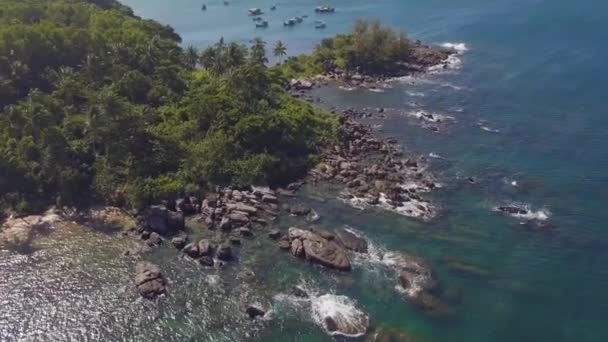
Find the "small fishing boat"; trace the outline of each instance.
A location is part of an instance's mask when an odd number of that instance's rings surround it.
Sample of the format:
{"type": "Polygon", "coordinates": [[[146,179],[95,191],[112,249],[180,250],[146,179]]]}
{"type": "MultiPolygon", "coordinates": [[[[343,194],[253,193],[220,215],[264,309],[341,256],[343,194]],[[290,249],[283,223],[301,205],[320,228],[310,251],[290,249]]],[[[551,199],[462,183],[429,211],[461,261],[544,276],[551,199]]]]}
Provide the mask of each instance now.
{"type": "Polygon", "coordinates": [[[229,1],[225,1],[227,0],[223,1],[223,4],[227,6],[228,4],[229,6],[229,1]]]}
{"type": "Polygon", "coordinates": [[[276,5],[274,5],[270,7],[270,10],[274,11],[275,9],[276,11],[276,5]]]}
{"type": "Polygon", "coordinates": [[[249,15],[254,16],[258,16],[263,14],[263,11],[259,8],[252,8],[248,10],[249,15]]]}
{"type": "Polygon", "coordinates": [[[204,4],[203,4],[201,9],[203,10],[201,11],[206,11],[207,10],[207,6],[204,4]]]}
{"type": "Polygon", "coordinates": [[[283,25],[286,26],[295,26],[296,24],[296,20],[292,18],[293,19],[289,19],[285,21],[284,21],[283,25]]]}
{"type": "Polygon", "coordinates": [[[326,28],[326,23],[322,21],[315,21],[315,28],[318,29],[322,29],[326,28]]]}
{"type": "Polygon", "coordinates": [[[335,12],[335,8],[327,6],[319,6],[315,8],[315,12],[320,13],[331,13],[335,12]]]}
{"type": "Polygon", "coordinates": [[[261,21],[264,19],[261,17],[255,17],[251,20],[256,21],[261,21]]]}
{"type": "Polygon", "coordinates": [[[256,27],[259,28],[267,28],[269,25],[268,21],[264,21],[266,20],[256,23],[256,27]]]}
{"type": "Polygon", "coordinates": [[[310,16],[306,15],[302,15],[301,17],[303,18],[307,18],[310,16]]]}
{"type": "Polygon", "coordinates": [[[294,18],[297,23],[302,23],[303,19],[303,18],[298,16],[294,18]]]}

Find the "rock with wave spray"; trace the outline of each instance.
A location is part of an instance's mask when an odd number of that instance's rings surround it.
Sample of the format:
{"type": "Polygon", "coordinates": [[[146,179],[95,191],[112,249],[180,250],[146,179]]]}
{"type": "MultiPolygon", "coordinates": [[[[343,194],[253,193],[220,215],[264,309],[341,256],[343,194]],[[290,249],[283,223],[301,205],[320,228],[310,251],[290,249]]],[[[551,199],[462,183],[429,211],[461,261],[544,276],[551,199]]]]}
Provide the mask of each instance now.
{"type": "Polygon", "coordinates": [[[362,238],[350,231],[345,229],[336,229],[336,235],[340,243],[347,249],[360,253],[368,253],[368,244],[366,240],[362,238]]]}
{"type": "Polygon", "coordinates": [[[369,318],[364,312],[357,308],[355,301],[345,296],[329,294],[311,298],[311,304],[312,316],[316,323],[322,327],[330,336],[358,337],[365,335],[369,326],[369,318]]]}

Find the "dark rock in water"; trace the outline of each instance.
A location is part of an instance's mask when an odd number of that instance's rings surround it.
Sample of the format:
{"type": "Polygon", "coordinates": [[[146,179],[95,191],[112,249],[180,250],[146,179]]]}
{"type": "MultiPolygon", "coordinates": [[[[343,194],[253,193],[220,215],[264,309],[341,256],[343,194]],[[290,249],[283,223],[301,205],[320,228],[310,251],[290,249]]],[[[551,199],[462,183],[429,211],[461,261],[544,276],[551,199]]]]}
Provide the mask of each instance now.
{"type": "Polygon", "coordinates": [[[270,238],[275,240],[279,238],[281,234],[281,231],[278,229],[272,229],[268,234],[268,235],[270,238]]]}
{"type": "Polygon", "coordinates": [[[499,206],[497,209],[500,211],[513,215],[525,215],[529,213],[529,211],[523,208],[518,207],[514,206],[499,206]]]}
{"type": "Polygon", "coordinates": [[[292,215],[299,216],[303,216],[308,214],[311,212],[311,208],[308,207],[302,204],[296,204],[292,206],[291,206],[289,210],[289,211],[292,215]]]}
{"type": "Polygon", "coordinates": [[[227,217],[223,217],[221,221],[220,220],[219,229],[220,229],[224,231],[228,231],[232,228],[232,224],[229,218],[227,217]]]}
{"type": "Polygon", "coordinates": [[[193,258],[197,258],[200,257],[199,245],[196,243],[192,242],[192,243],[187,244],[182,250],[185,254],[193,258]]]}
{"type": "Polygon", "coordinates": [[[453,309],[442,301],[437,297],[427,292],[422,292],[416,296],[411,298],[411,302],[418,307],[428,314],[435,316],[444,316],[452,314],[453,309]]]}
{"type": "Polygon", "coordinates": [[[143,231],[140,236],[140,238],[143,240],[145,240],[149,239],[149,238],[151,234],[149,231],[143,231]]]}
{"type": "Polygon", "coordinates": [[[223,244],[219,246],[217,251],[216,256],[219,260],[225,261],[229,261],[233,260],[234,256],[233,256],[231,247],[227,244],[223,244]]]}
{"type": "Polygon", "coordinates": [[[253,234],[252,231],[248,228],[244,227],[240,228],[236,231],[241,235],[246,237],[250,237],[254,235],[253,234]]]}
{"type": "Polygon", "coordinates": [[[281,249],[285,250],[289,250],[291,247],[290,241],[286,240],[279,240],[278,243],[278,247],[281,249]]]}
{"type": "Polygon", "coordinates": [[[302,258],[305,256],[304,251],[303,243],[302,240],[298,239],[294,239],[291,243],[291,252],[294,256],[302,258]]]}
{"type": "Polygon", "coordinates": [[[420,342],[423,341],[414,336],[405,333],[396,329],[385,329],[383,328],[375,333],[370,335],[370,338],[365,341],[368,342],[420,342]]]}
{"type": "Polygon", "coordinates": [[[340,243],[347,249],[360,253],[368,253],[368,245],[366,240],[344,229],[340,229],[335,232],[340,243]]]}
{"type": "Polygon", "coordinates": [[[294,191],[295,191],[301,188],[303,184],[302,182],[296,182],[292,183],[291,182],[288,186],[287,184],[287,190],[294,191]]]}
{"type": "Polygon", "coordinates": [[[326,318],[325,316],[324,323],[326,328],[328,332],[332,333],[339,329],[336,322],[332,317],[328,316],[326,318]]]}
{"type": "Polygon", "coordinates": [[[309,298],[309,294],[300,286],[297,285],[293,287],[291,292],[294,296],[302,298],[309,298]]]}
{"type": "Polygon", "coordinates": [[[167,234],[178,231],[183,229],[185,224],[183,214],[170,211],[165,206],[159,205],[150,207],[146,210],[145,215],[146,227],[151,231],[161,234],[167,234]]]}
{"type": "Polygon", "coordinates": [[[135,284],[141,296],[148,299],[153,299],[162,294],[166,294],[166,282],[158,266],[148,262],[141,262],[136,265],[135,270],[136,275],[135,278],[135,284]]]}
{"type": "Polygon", "coordinates": [[[267,203],[277,203],[278,201],[277,197],[273,195],[265,194],[267,195],[263,195],[262,200],[262,202],[267,203]]]}
{"type": "Polygon", "coordinates": [[[257,317],[263,317],[266,313],[266,312],[261,306],[253,304],[254,305],[250,305],[246,308],[246,312],[248,316],[252,319],[256,318],[257,317]]]}
{"type": "Polygon", "coordinates": [[[172,239],[171,242],[174,247],[179,250],[183,249],[187,243],[188,240],[186,236],[180,235],[181,236],[177,236],[172,239]]]}
{"type": "Polygon", "coordinates": [[[152,232],[149,237],[146,241],[146,244],[151,247],[160,245],[162,242],[162,240],[159,234],[155,232],[152,232]]]}
{"type": "Polygon", "coordinates": [[[199,263],[203,266],[211,267],[214,266],[214,261],[212,257],[208,256],[203,256],[203,257],[199,259],[199,263]]]}
{"type": "Polygon", "coordinates": [[[201,256],[208,256],[212,255],[213,251],[213,246],[210,242],[210,241],[206,239],[203,239],[199,241],[197,245],[198,249],[198,255],[201,256]]]}

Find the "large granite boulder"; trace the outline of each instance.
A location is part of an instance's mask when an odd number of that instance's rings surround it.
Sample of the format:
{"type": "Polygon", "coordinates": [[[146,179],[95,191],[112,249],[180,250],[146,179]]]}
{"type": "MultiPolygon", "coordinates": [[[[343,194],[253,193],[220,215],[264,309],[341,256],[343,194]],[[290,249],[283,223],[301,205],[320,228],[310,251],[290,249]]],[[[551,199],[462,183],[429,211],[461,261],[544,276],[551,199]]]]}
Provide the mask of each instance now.
{"type": "Polygon", "coordinates": [[[135,282],[137,288],[141,296],[148,299],[153,299],[162,294],[166,294],[166,282],[158,266],[148,262],[141,262],[136,265],[135,272],[136,273],[135,282]]]}
{"type": "Polygon", "coordinates": [[[338,229],[336,232],[337,237],[341,245],[350,250],[360,253],[368,253],[368,245],[366,240],[345,229],[338,229]]]}
{"type": "Polygon", "coordinates": [[[322,236],[313,232],[292,227],[288,231],[288,238],[290,242],[292,254],[299,257],[303,257],[312,262],[331,268],[343,271],[347,271],[351,269],[351,265],[344,249],[332,240],[328,240],[322,236]]]}

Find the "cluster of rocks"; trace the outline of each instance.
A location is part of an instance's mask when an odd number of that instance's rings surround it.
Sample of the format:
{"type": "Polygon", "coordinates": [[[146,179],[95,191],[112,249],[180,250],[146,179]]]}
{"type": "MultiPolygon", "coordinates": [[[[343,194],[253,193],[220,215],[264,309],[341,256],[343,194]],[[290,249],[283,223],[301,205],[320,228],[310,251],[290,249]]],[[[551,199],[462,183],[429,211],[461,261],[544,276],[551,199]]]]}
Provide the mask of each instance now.
{"type": "Polygon", "coordinates": [[[209,229],[219,229],[225,232],[237,231],[242,235],[247,236],[252,234],[250,230],[253,224],[264,225],[276,218],[278,214],[278,202],[277,193],[273,190],[267,187],[254,187],[249,190],[243,190],[227,188],[211,193],[207,194],[201,205],[201,211],[202,217],[209,229]]]}
{"type": "Polygon", "coordinates": [[[347,186],[343,195],[344,199],[356,206],[366,206],[373,205],[397,212],[403,215],[424,219],[431,219],[434,215],[434,208],[429,201],[423,198],[421,194],[432,190],[439,186],[426,171],[421,161],[409,158],[403,158],[403,153],[392,138],[384,140],[374,137],[371,128],[352,119],[359,114],[353,110],[346,110],[340,118],[340,125],[337,143],[326,150],[323,155],[323,161],[316,166],[310,173],[312,180],[337,181],[347,186]]]}
{"type": "Polygon", "coordinates": [[[171,242],[174,247],[190,257],[194,259],[198,259],[201,265],[212,267],[215,263],[214,258],[222,262],[228,262],[236,259],[231,246],[228,242],[217,244],[207,239],[202,239],[198,241],[188,243],[188,237],[181,235],[173,238],[171,242]]]}

